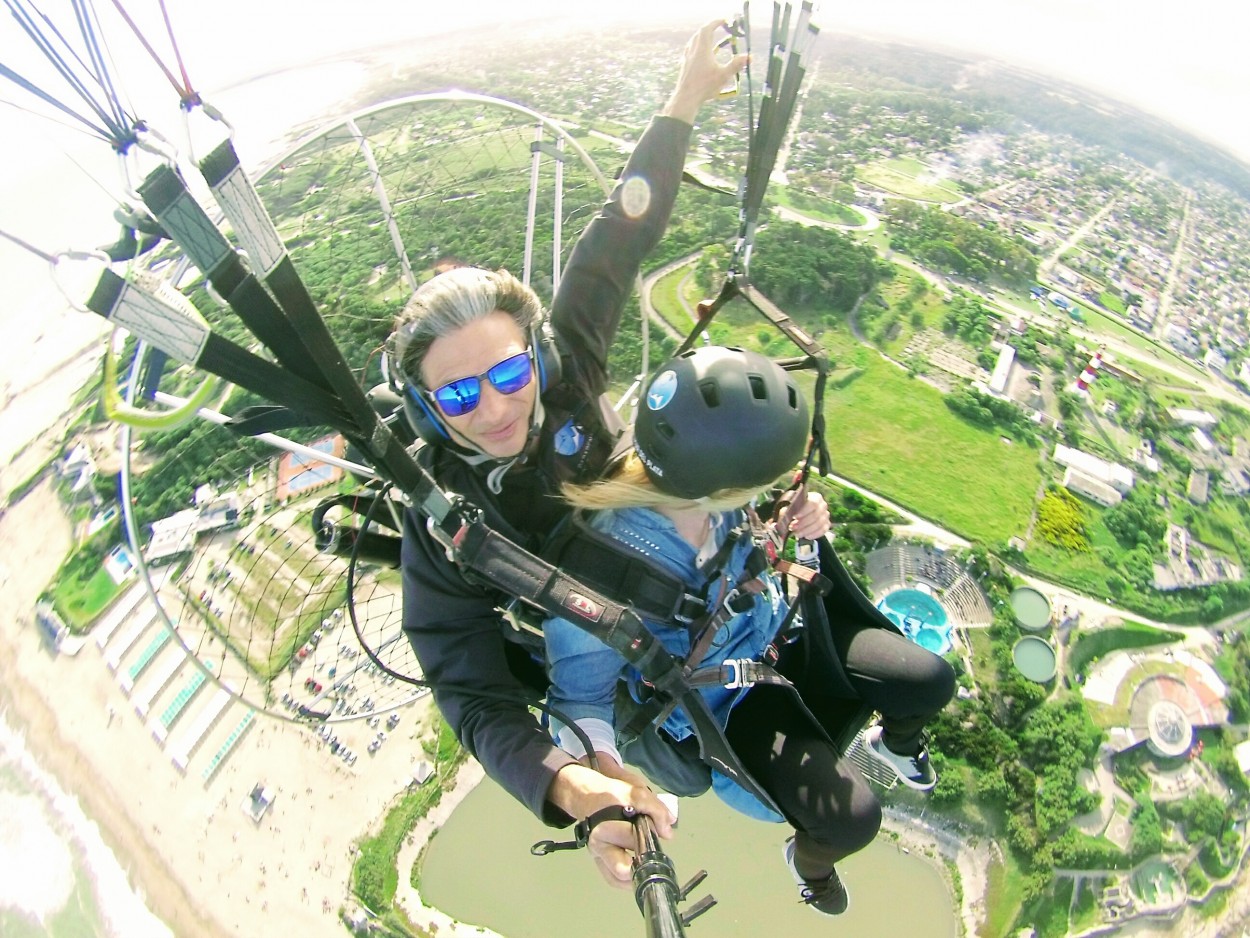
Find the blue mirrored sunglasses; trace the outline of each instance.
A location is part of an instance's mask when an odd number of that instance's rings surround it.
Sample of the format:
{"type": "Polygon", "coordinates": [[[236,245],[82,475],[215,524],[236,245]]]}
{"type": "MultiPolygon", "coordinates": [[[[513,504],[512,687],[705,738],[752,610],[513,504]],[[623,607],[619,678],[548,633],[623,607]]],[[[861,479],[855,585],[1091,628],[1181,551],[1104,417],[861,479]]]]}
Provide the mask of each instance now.
{"type": "Polygon", "coordinates": [[[464,377],[447,383],[432,391],[424,391],[427,397],[436,403],[446,417],[458,417],[475,409],[480,401],[483,377],[499,392],[505,395],[514,394],[529,384],[532,378],[532,347],[499,362],[480,375],[464,377]]]}

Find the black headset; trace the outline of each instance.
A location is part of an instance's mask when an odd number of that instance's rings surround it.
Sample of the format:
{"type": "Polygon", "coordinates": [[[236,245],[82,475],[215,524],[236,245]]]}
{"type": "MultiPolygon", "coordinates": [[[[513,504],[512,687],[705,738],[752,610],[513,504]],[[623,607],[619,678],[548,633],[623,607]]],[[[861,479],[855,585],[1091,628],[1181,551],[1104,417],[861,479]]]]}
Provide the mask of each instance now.
{"type": "MultiPolygon", "coordinates": [[[[436,407],[427,400],[418,379],[403,373],[397,360],[392,363],[402,384],[404,414],[413,430],[425,443],[433,445],[446,445],[453,442],[443,420],[436,407]]],[[[530,338],[539,385],[539,394],[558,384],[562,376],[562,361],[555,335],[547,318],[543,316],[530,328],[530,338]]]]}

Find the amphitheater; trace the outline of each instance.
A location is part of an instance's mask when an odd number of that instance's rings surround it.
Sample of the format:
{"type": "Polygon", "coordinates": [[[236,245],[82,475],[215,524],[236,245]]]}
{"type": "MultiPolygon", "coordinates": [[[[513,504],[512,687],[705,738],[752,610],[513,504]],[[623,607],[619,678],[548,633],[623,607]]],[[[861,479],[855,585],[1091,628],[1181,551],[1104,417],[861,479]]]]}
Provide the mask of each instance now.
{"type": "Polygon", "coordinates": [[[986,596],[964,567],[941,550],[923,544],[893,543],[866,555],[866,572],[871,584],[873,601],[879,601],[895,590],[925,588],[938,600],[947,614],[949,623],[956,628],[986,628],[992,623],[992,613],[986,596]]]}

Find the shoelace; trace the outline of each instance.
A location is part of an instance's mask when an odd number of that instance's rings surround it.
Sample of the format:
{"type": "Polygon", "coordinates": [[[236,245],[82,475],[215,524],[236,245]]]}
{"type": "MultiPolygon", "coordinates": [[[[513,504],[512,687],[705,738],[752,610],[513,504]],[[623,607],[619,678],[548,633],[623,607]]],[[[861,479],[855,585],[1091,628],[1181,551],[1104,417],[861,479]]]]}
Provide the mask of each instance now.
{"type": "Polygon", "coordinates": [[[805,879],[805,885],[800,891],[800,901],[804,904],[814,904],[838,895],[843,891],[843,886],[836,874],[831,874],[828,878],[813,885],[805,879]]]}

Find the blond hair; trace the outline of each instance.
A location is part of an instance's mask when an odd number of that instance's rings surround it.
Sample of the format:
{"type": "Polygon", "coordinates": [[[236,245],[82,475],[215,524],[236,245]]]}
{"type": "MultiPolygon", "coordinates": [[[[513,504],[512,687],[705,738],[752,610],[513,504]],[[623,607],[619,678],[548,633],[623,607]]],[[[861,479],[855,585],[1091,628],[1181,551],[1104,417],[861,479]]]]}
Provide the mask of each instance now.
{"type": "Polygon", "coordinates": [[[562,492],[567,501],[575,507],[588,510],[631,508],[703,509],[710,512],[737,509],[747,504],[764,489],[757,487],[724,489],[698,499],[688,499],[663,492],[652,483],[640,459],[631,450],[607,479],[587,484],[564,484],[562,492]]]}

